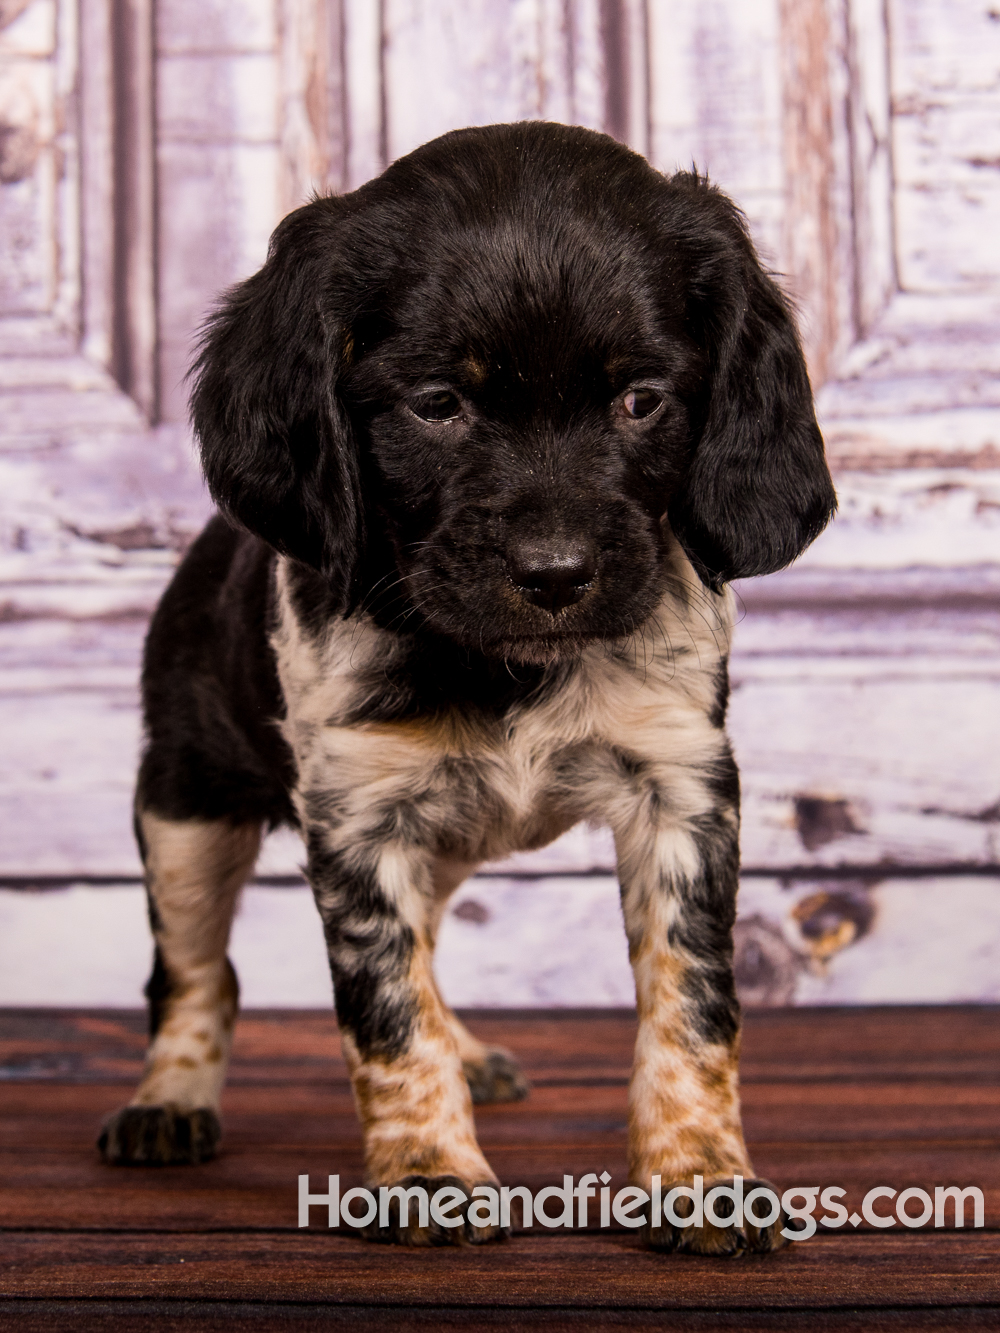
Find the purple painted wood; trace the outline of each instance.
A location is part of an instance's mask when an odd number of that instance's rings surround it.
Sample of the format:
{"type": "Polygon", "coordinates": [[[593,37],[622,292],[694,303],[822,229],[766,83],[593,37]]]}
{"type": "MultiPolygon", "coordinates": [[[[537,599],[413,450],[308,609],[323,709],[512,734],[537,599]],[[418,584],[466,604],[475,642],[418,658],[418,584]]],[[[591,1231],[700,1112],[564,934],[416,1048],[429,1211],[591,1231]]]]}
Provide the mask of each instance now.
{"type": "MultiPolygon", "coordinates": [[[[142,627],[179,554],[208,511],[184,425],[184,376],[196,327],[217,291],[260,264],[273,223],[316,188],[355,186],[422,139],[458,124],[541,115],[611,129],[668,171],[695,161],[744,204],[757,240],[800,298],[813,365],[829,376],[818,398],[829,450],[839,472],[843,515],[793,572],[741,589],[748,610],[734,637],[732,728],[745,783],[744,864],[764,876],[853,875],[870,888],[872,876],[998,866],[1000,418],[996,249],[996,49],[1000,27],[984,9],[959,11],[939,0],[675,3],[544,0],[534,6],[351,0],[160,0],[156,7],[155,159],[138,122],[120,158],[123,105],[140,105],[144,82],[115,77],[116,12],[142,33],[142,0],[32,0],[0,7],[0,727],[0,875],[136,874],[128,811],[138,732],[135,680],[142,627]],[[146,200],[155,165],[157,250],[146,200]],[[166,423],[150,430],[145,418],[157,397],[166,423]]],[[[582,830],[513,867],[522,875],[614,868],[607,835],[582,830]]],[[[748,915],[789,948],[799,950],[794,904],[764,893],[748,915]]],[[[884,910],[869,930],[891,953],[920,915],[884,910]]],[[[292,874],[299,855],[287,843],[268,868],[292,874]]],[[[976,948],[974,913],[957,924],[976,948]]]]}

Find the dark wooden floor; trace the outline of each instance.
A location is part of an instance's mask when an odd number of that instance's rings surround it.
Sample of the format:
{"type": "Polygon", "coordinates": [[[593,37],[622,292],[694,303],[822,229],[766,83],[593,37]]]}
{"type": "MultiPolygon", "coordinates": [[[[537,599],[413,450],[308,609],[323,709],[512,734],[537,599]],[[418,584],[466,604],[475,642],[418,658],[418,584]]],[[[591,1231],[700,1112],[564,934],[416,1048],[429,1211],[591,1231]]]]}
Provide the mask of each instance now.
{"type": "MultiPolygon", "coordinates": [[[[92,1146],[102,1115],[125,1100],[139,1070],[144,1042],[142,1016],[117,1012],[5,1011],[0,1021],[0,1330],[430,1328],[915,1329],[1000,1328],[1000,1010],[979,1008],[758,1011],[748,1016],[743,1064],[745,1122],[756,1169],[779,1185],[842,1185],[851,1209],[873,1185],[979,1185],[987,1197],[985,1230],[842,1229],[762,1260],[712,1261],[650,1254],[628,1232],[527,1231],[496,1247],[412,1252],[374,1246],[326,1228],[321,1209],[309,1231],[296,1226],[296,1176],[309,1171],[315,1188],[333,1171],[346,1185],[361,1183],[360,1141],[331,1014],[255,1012],[242,1017],[226,1104],[225,1152],[206,1167],[133,1170],[104,1168],[92,1146]]],[[[628,1013],[473,1015],[474,1030],[515,1050],[535,1084],[529,1102],[477,1111],[480,1141],[503,1183],[540,1186],[605,1168],[624,1185],[626,1083],[635,1024],[628,1013]]]]}

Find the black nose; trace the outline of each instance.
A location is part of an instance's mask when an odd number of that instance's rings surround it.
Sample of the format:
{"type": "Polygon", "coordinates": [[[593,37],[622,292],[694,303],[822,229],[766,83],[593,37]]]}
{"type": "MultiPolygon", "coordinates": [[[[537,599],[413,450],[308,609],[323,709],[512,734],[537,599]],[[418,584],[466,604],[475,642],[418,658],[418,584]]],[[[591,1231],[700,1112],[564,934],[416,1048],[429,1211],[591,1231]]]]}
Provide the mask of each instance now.
{"type": "Polygon", "coordinates": [[[508,569],[512,581],[527,600],[553,614],[580,600],[596,575],[596,555],[593,545],[585,539],[560,539],[531,538],[511,543],[507,556],[508,569]]]}

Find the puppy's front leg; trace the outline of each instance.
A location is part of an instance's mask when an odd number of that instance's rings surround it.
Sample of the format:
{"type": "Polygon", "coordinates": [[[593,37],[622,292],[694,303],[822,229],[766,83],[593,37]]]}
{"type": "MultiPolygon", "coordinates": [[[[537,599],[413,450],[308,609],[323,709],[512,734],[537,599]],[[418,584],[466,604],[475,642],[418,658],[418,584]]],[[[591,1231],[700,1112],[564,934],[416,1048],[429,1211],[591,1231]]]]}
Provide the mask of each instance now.
{"type": "MultiPolygon", "coordinates": [[[[660,1175],[664,1196],[676,1185],[692,1186],[695,1175],[703,1177],[705,1191],[742,1175],[747,1193],[756,1184],[742,1134],[738,1087],[740,1019],[732,968],[732,931],[738,882],[738,779],[735,766],[720,735],[711,764],[701,767],[676,765],[646,772],[633,786],[638,799],[616,829],[623,910],[636,989],[639,1026],[629,1100],[629,1168],[631,1181],[649,1191],[653,1175],[660,1175]]],[[[780,1221],[769,1227],[695,1225],[675,1226],[666,1217],[648,1236],[654,1248],[718,1255],[734,1255],[746,1247],[763,1252],[781,1246],[780,1221]]],[[[727,1215],[727,1200],[720,1199],[714,1210],[719,1218],[727,1215]]],[[[674,1210],[682,1218],[687,1201],[679,1199],[674,1210]]],[[[754,1205],[759,1216],[767,1213],[762,1201],[754,1205]]]]}
{"type": "MultiPolygon", "coordinates": [[[[373,1186],[424,1186],[429,1197],[446,1185],[459,1186],[470,1200],[473,1186],[497,1182],[476,1141],[470,1094],[456,1037],[431,973],[433,892],[429,857],[414,846],[355,838],[350,848],[331,848],[337,834],[315,828],[309,835],[309,876],[324,925],[344,1054],[349,1067],[364,1138],[367,1183],[373,1186]]],[[[369,1231],[373,1238],[409,1244],[476,1243],[500,1237],[499,1229],[470,1223],[465,1205],[451,1209],[452,1217],[466,1216],[462,1226],[422,1225],[411,1202],[408,1226],[400,1226],[399,1201],[392,1199],[389,1226],[377,1224],[369,1231]]]]}

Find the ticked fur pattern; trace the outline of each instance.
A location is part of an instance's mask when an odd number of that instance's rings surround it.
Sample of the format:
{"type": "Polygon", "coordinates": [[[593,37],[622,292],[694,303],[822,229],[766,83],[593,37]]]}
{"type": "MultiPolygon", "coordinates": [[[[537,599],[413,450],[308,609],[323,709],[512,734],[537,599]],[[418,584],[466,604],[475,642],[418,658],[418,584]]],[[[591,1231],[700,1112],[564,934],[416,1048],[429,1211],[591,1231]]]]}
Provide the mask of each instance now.
{"type": "Polygon", "coordinates": [[[662,602],[643,635],[588,647],[576,660],[551,667],[524,703],[495,718],[456,710],[404,723],[364,722],[366,685],[384,675],[399,640],[362,617],[329,623],[316,635],[297,618],[288,561],[277,568],[279,618],[273,639],[287,712],[282,727],[300,773],[294,799],[309,848],[309,871],[326,931],[338,1013],[366,1137],[368,1176],[379,1184],[414,1175],[450,1175],[472,1183],[494,1179],[476,1144],[458,1050],[430,970],[437,903],[478,863],[542,845],[581,819],[609,821],[616,837],[625,921],[639,997],[640,1029],[630,1108],[630,1177],[647,1185],[657,1171],[667,1180],[752,1174],[741,1135],[736,1077],[738,1017],[727,943],[735,908],[739,788],[724,725],[731,597],[704,589],[676,545],[662,602]]]}
{"type": "MultiPolygon", "coordinates": [[[[300,829],[330,959],[335,1004],[363,1131],[369,1184],[460,1183],[466,1190],[496,1180],[476,1141],[472,1103],[526,1096],[527,1081],[505,1050],[483,1047],[444,1003],[432,973],[435,936],[450,894],[481,863],[545,845],[582,819],[612,827],[640,1022],[629,1099],[629,1176],[644,1187],[753,1176],[740,1128],[737,1068],[740,1030],[730,943],[738,875],[739,781],[724,729],[733,580],[784,567],[822,530],[836,504],[789,304],[759,264],[738,209],[698,175],[663,176],[607,135],[537,123],[457,131],[418,149],[352,195],[315,200],[281,222],[262,270],[226,295],[207,327],[191,404],[207,480],[220,511],[186,555],[149,628],[143,678],[146,738],[135,803],[157,958],[149,989],[152,1039],[146,1073],[133,1102],[110,1118],[100,1144],[109,1162],[201,1161],[213,1152],[237,990],[225,948],[240,883],[251,873],[262,829],[286,823],[300,829]]],[[[708,1226],[652,1230],[653,1247],[723,1254],[778,1246],[778,1230],[708,1226]]],[[[456,1232],[397,1226],[375,1238],[415,1244],[492,1240],[500,1233],[467,1220],[456,1232]]]]}

